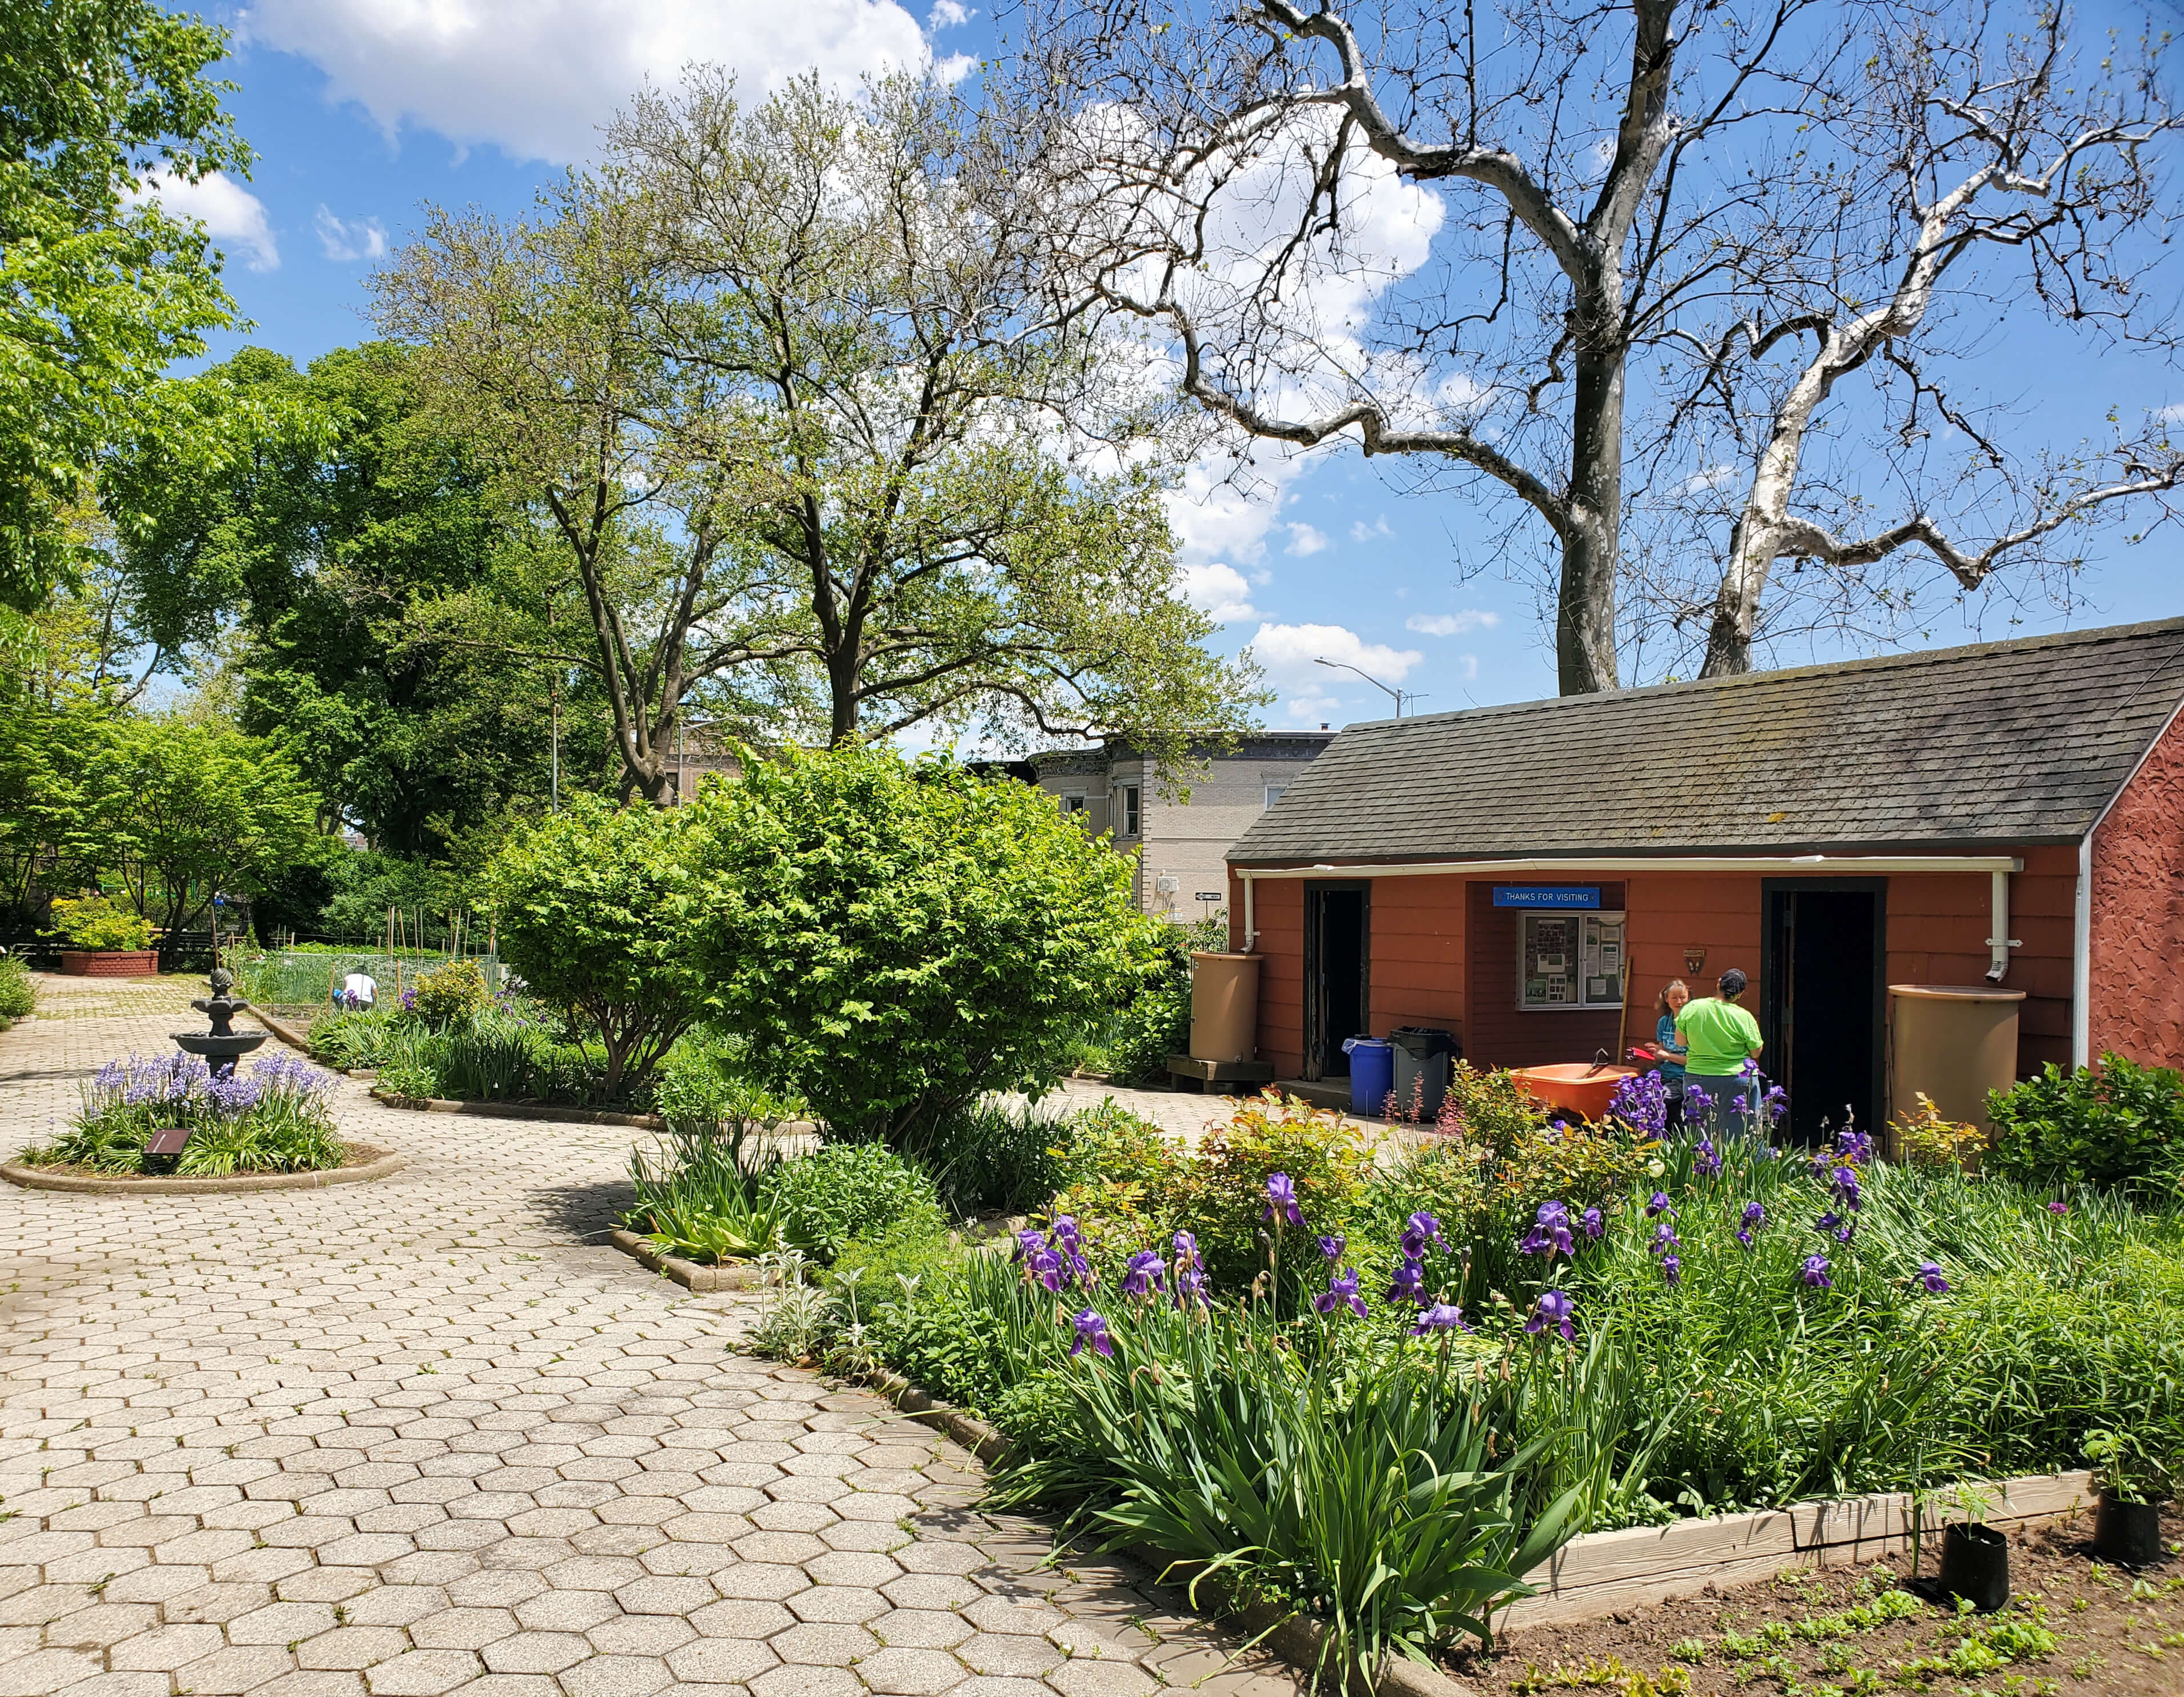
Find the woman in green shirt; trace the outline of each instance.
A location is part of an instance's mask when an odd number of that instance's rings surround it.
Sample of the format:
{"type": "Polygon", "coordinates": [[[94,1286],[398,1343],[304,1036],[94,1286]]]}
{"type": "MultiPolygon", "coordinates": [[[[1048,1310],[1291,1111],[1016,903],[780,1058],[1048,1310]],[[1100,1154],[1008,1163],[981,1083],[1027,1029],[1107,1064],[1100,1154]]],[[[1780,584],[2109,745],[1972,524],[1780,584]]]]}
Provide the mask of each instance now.
{"type": "Polygon", "coordinates": [[[1763,1046],[1758,1021],[1738,1002],[1748,982],[1743,971],[1731,967],[1718,980],[1719,996],[1689,1000],[1675,1018],[1675,1034],[1686,1047],[1685,1061],[1686,1100],[1693,1090],[1702,1091],[1709,1104],[1703,1117],[1703,1128],[1708,1136],[1739,1135],[1750,1128],[1758,1108],[1757,1100],[1747,1102],[1746,1114],[1736,1114],[1734,1099],[1741,1093],[1752,1097],[1759,1086],[1745,1075],[1747,1063],[1757,1059],[1763,1046]]]}

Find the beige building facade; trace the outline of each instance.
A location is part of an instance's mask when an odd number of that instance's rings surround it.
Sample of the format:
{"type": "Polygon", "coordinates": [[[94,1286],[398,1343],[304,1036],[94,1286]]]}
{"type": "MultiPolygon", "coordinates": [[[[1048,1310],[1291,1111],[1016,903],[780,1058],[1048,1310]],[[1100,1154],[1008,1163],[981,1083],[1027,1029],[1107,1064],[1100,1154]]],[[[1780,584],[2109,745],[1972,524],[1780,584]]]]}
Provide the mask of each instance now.
{"type": "Polygon", "coordinates": [[[1151,760],[1119,740],[1098,749],[1044,751],[1028,757],[1039,788],[1053,795],[1065,813],[1083,814],[1088,831],[1109,835],[1117,851],[1135,856],[1138,900],[1145,912],[1182,924],[1216,917],[1227,908],[1227,855],[1231,846],[1281,796],[1287,786],[1332,740],[1333,731],[1242,733],[1230,748],[1221,751],[1195,751],[1192,768],[1180,784],[1163,784],[1151,760]]]}

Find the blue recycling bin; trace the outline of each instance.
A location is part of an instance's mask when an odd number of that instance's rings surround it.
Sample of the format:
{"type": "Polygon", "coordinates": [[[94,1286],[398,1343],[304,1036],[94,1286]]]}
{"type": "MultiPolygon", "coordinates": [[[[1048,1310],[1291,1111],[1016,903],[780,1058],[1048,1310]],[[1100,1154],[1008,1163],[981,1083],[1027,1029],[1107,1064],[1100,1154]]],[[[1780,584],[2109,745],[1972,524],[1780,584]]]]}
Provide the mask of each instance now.
{"type": "Polygon", "coordinates": [[[1351,1111],[1360,1115],[1381,1115],[1393,1086],[1394,1051],[1391,1043],[1364,1036],[1346,1040],[1342,1046],[1351,1062],[1351,1111]]]}

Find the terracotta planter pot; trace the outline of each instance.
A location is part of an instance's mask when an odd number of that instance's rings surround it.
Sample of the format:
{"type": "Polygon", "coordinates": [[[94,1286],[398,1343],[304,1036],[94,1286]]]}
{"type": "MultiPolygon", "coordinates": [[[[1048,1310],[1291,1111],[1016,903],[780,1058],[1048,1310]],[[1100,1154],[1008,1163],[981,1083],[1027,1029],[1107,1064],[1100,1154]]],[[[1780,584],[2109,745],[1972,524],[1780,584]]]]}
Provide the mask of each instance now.
{"type": "Polygon", "coordinates": [[[158,957],[156,951],[90,951],[64,950],[61,952],[62,972],[70,975],[130,977],[157,975],[158,957]]]}

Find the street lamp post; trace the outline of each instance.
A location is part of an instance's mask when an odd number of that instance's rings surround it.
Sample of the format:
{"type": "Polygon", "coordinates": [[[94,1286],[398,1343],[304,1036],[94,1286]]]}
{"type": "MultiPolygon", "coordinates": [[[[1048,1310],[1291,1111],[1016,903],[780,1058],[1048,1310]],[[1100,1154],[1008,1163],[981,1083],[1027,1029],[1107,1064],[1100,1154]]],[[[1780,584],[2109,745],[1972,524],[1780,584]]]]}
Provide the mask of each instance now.
{"type": "Polygon", "coordinates": [[[1382,682],[1355,666],[1346,662],[1337,662],[1325,657],[1316,657],[1316,663],[1334,669],[1348,670],[1390,696],[1396,703],[1396,717],[1403,717],[1407,703],[1413,704],[1424,696],[1424,692],[1406,691],[1382,682]]]}

